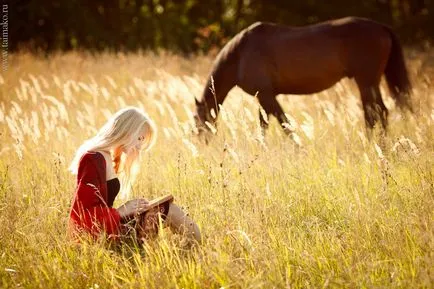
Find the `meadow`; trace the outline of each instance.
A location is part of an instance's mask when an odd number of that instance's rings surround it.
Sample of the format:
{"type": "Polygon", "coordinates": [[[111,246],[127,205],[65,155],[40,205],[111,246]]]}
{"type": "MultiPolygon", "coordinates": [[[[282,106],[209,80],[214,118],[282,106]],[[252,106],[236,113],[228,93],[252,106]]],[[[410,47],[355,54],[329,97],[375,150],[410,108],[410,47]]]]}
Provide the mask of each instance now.
{"type": "MultiPolygon", "coordinates": [[[[414,87],[413,99],[415,114],[401,113],[388,95],[386,85],[382,86],[383,98],[390,111],[388,136],[384,137],[376,130],[372,138],[367,138],[358,90],[350,80],[344,80],[326,91],[312,95],[280,95],[278,99],[290,117],[295,133],[293,140],[285,135],[274,118],[269,118],[270,126],[265,135],[260,133],[257,100],[238,88],[233,89],[222,106],[216,130],[207,143],[197,137],[193,117],[195,96],[199,98],[213,59],[207,55],[185,58],[168,53],[103,54],[95,55],[78,52],[40,56],[24,53],[8,55],[8,70],[0,76],[0,287],[5,288],[390,288],[432,288],[434,281],[434,136],[434,76],[433,53],[405,51],[414,87]],[[129,198],[143,196],[150,199],[169,192],[200,226],[204,239],[203,245],[188,250],[182,237],[163,229],[158,238],[138,247],[125,246],[115,251],[100,242],[77,245],[66,236],[68,217],[76,179],[67,169],[77,146],[94,134],[110,115],[126,105],[133,105],[144,109],[157,123],[158,136],[154,147],[142,156],[140,173],[129,198]]],[[[126,200],[119,197],[114,206],[126,200]]]]}

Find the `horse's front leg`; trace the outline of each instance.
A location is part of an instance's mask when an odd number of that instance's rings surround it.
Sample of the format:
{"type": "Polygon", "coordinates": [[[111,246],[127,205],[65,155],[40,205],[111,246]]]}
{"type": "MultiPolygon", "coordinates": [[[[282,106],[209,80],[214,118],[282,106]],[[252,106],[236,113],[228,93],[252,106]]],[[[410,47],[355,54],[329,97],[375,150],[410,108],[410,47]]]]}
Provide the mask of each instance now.
{"type": "Polygon", "coordinates": [[[269,118],[272,114],[278,120],[282,128],[287,135],[291,135],[293,133],[293,129],[291,127],[290,122],[286,116],[282,108],[276,99],[276,96],[270,93],[264,93],[258,95],[258,99],[262,109],[260,107],[259,114],[261,126],[264,130],[268,128],[269,122],[268,124],[269,118]]]}

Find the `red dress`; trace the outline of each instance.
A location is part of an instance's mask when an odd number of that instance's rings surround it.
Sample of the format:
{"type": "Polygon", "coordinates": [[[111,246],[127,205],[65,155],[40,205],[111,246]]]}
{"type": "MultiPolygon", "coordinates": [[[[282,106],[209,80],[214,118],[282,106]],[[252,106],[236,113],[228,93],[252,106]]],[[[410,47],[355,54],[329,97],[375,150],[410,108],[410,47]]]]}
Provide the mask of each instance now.
{"type": "Polygon", "coordinates": [[[79,164],[77,178],[77,186],[70,214],[70,231],[75,235],[80,232],[86,232],[95,237],[99,236],[103,232],[112,237],[118,236],[120,232],[120,216],[117,210],[107,205],[108,201],[106,175],[106,164],[104,156],[100,153],[96,152],[87,152],[81,158],[79,164]]]}

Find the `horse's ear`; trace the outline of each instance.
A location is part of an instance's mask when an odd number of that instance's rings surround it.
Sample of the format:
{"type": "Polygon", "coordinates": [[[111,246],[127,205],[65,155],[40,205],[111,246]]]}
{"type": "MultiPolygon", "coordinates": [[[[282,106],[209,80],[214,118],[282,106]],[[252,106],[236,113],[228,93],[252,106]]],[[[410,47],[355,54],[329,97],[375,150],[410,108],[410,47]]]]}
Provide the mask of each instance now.
{"type": "Polygon", "coordinates": [[[195,103],[196,105],[200,105],[200,102],[198,101],[196,97],[195,98],[195,103]]]}

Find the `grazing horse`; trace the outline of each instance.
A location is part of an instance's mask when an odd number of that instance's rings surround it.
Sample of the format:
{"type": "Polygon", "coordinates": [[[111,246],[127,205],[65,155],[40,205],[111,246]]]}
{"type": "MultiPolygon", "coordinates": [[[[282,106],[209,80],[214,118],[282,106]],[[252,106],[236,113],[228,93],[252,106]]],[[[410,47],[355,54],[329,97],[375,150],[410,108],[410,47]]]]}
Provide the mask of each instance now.
{"type": "MultiPolygon", "coordinates": [[[[359,89],[363,107],[366,128],[372,129],[377,121],[381,121],[382,126],[386,131],[388,111],[382,100],[379,86],[382,75],[384,74],[392,97],[400,108],[406,108],[413,112],[410,98],[411,86],[400,43],[393,31],[387,26],[368,19],[355,17],[346,17],[302,27],[290,27],[272,23],[257,22],[235,35],[221,50],[215,60],[200,100],[196,99],[196,123],[201,131],[208,120],[212,124],[216,121],[209,112],[213,109],[218,114],[219,106],[232,88],[236,85],[249,94],[257,96],[260,105],[268,116],[272,115],[276,117],[284,129],[289,122],[276,98],[277,94],[313,94],[329,88],[345,77],[354,79],[359,89]]],[[[259,112],[261,126],[265,129],[269,126],[266,118],[259,112]]]]}

